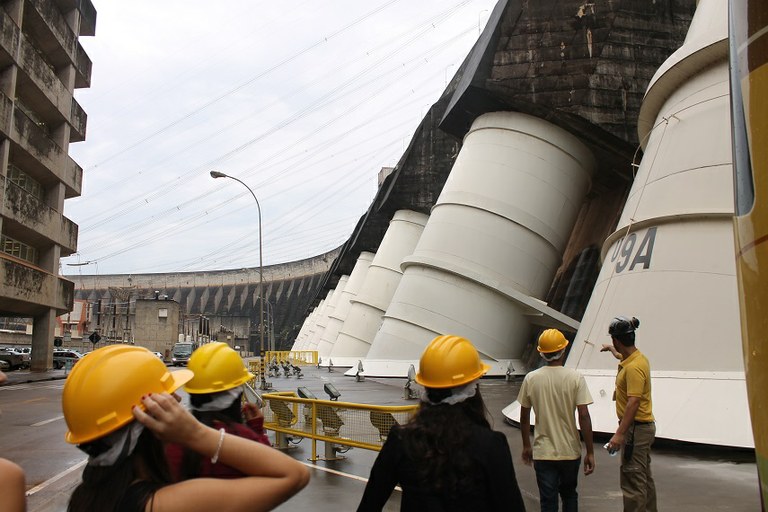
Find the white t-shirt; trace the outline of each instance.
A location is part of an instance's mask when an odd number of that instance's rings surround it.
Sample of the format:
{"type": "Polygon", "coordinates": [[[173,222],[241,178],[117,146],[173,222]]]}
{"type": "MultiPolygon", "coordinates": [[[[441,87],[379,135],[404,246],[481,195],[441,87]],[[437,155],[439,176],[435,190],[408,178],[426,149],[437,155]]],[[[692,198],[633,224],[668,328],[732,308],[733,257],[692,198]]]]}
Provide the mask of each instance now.
{"type": "Polygon", "coordinates": [[[533,452],[533,460],[572,460],[581,458],[581,442],[576,425],[575,412],[578,405],[587,405],[593,402],[583,375],[575,370],[561,366],[545,366],[527,374],[522,384],[517,400],[524,407],[533,409],[536,419],[533,452]]]}

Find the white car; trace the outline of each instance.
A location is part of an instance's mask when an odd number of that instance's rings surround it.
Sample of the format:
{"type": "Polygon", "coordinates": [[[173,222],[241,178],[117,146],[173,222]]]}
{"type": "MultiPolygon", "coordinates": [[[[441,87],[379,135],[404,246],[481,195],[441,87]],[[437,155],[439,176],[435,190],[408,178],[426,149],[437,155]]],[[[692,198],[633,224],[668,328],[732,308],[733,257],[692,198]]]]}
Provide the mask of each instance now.
{"type": "Polygon", "coordinates": [[[159,359],[164,360],[164,356],[159,352],[153,352],[153,354],[155,354],[159,359]]]}
{"type": "Polygon", "coordinates": [[[53,352],[53,369],[63,369],[68,363],[74,366],[84,355],[76,350],[68,349],[55,349],[53,352]]]}
{"type": "Polygon", "coordinates": [[[5,347],[0,349],[4,351],[12,354],[16,354],[21,357],[22,362],[19,368],[29,368],[31,365],[31,352],[27,347],[27,349],[20,347],[5,347]]]}

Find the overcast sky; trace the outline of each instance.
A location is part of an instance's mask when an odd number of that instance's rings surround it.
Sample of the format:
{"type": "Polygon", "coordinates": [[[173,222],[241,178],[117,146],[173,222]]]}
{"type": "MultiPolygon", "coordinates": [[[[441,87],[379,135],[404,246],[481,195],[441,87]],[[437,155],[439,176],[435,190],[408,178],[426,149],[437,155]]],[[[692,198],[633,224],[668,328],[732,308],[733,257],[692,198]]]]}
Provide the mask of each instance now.
{"type": "Polygon", "coordinates": [[[240,179],[252,188],[262,208],[264,266],[312,257],[337,247],[345,241],[375,195],[379,169],[396,164],[428,108],[436,101],[486,24],[496,0],[282,0],[222,0],[214,3],[195,0],[92,0],[98,13],[95,37],[80,38],[93,63],[91,88],[76,91],[76,98],[88,114],[86,141],[70,145],[70,154],[84,169],[82,196],[65,202],[65,215],[79,225],[78,253],[62,260],[62,274],[97,274],[166,272],[258,267],[258,207],[246,187],[230,179],[212,179],[208,173],[215,169],[240,179]]]}

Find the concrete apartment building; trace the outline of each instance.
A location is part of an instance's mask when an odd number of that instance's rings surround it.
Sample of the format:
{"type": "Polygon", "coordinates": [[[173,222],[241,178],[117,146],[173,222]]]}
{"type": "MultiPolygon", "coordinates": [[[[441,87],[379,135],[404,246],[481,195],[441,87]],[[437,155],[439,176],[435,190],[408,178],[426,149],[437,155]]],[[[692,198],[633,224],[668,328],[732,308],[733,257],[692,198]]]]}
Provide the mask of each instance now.
{"type": "Polygon", "coordinates": [[[33,370],[43,370],[52,366],[52,349],[57,316],[72,310],[74,294],[73,283],[59,275],[59,259],[76,251],[78,226],[63,215],[64,200],[80,196],[83,170],[68,154],[69,143],[85,140],[87,115],[73,97],[74,89],[90,86],[92,64],[79,42],[80,36],[94,36],[96,12],[90,0],[0,0],[0,183],[3,193],[0,209],[0,316],[33,318],[33,370]]]}

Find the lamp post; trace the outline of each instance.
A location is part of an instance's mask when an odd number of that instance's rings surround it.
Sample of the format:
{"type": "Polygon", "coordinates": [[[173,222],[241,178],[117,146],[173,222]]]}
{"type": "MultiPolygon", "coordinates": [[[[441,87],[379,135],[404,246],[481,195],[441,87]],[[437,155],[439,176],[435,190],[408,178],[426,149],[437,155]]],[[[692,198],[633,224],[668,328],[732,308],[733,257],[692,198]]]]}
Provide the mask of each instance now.
{"type": "Polygon", "coordinates": [[[245,183],[237,178],[218,171],[210,171],[211,178],[229,178],[238,182],[247,188],[253,197],[256,203],[258,212],[259,238],[259,320],[260,342],[260,388],[263,390],[269,389],[265,378],[265,366],[264,327],[263,288],[263,261],[262,238],[262,220],[260,204],[253,190],[245,183]]]}
{"type": "Polygon", "coordinates": [[[268,349],[272,351],[276,350],[274,342],[274,307],[268,299],[263,299],[266,304],[267,308],[266,312],[267,314],[267,326],[268,330],[267,337],[267,342],[268,349]]]}

